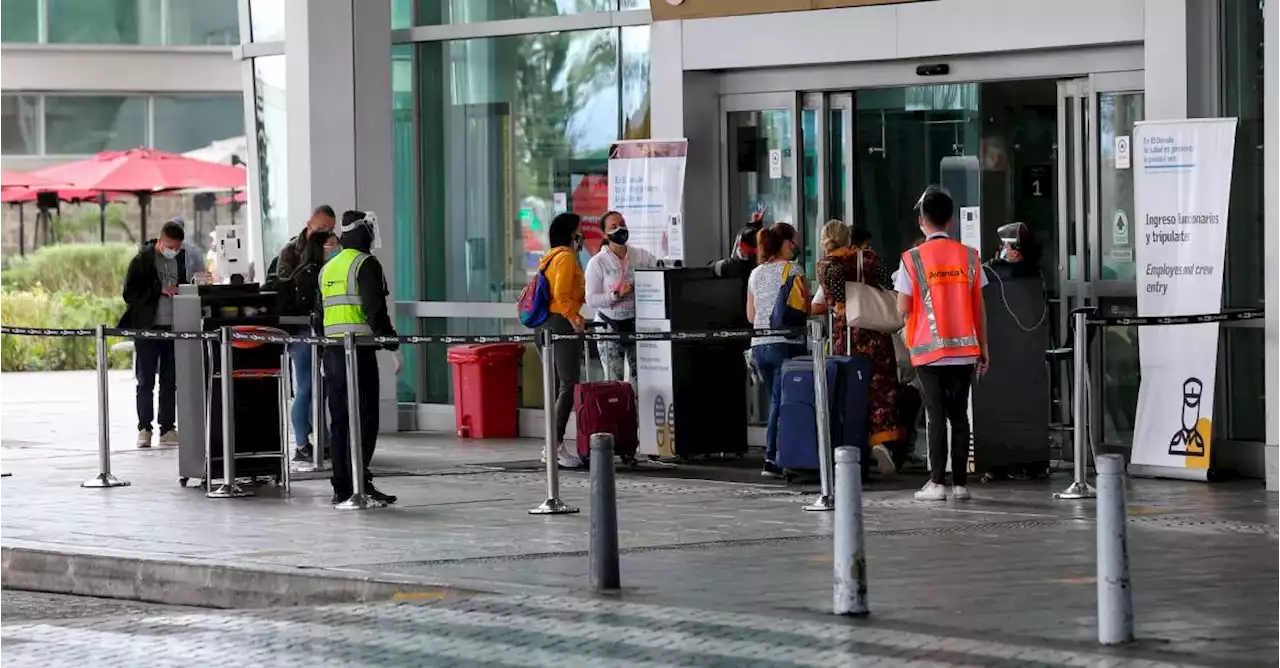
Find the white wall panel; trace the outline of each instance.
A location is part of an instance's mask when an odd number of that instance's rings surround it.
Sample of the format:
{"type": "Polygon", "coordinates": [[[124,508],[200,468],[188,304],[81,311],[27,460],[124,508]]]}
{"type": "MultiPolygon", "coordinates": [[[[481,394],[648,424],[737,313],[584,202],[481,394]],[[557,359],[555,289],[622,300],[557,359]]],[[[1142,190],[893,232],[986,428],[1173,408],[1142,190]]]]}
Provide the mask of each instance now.
{"type": "Polygon", "coordinates": [[[25,90],[54,92],[67,91],[176,93],[180,92],[241,93],[242,85],[239,63],[233,57],[231,48],[172,48],[158,49],[109,47],[19,46],[7,45],[0,49],[0,83],[5,91],[25,90]]]}
{"type": "Polygon", "coordinates": [[[883,60],[1141,42],[1144,34],[1144,2],[1163,2],[1159,0],[938,0],[930,2],[681,21],[683,25],[684,70],[726,69],[883,60]]]}
{"type": "Polygon", "coordinates": [[[1146,4],[1144,27],[1145,37],[1145,119],[1150,120],[1177,119],[1187,118],[1188,102],[1187,0],[1144,0],[1146,4]]]}

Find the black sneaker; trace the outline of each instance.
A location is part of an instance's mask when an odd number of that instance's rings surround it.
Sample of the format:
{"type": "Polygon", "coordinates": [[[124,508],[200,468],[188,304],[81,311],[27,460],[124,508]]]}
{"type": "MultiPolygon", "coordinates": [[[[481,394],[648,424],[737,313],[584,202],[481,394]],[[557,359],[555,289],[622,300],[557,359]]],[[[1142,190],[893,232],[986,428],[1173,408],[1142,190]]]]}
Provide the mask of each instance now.
{"type": "Polygon", "coordinates": [[[395,504],[399,500],[397,496],[384,493],[377,489],[370,486],[369,493],[368,491],[370,497],[377,501],[383,502],[387,504],[395,504]]]}
{"type": "Polygon", "coordinates": [[[780,479],[784,477],[784,471],[781,469],[772,462],[766,461],[761,472],[761,476],[770,479],[780,479]]]}
{"type": "Polygon", "coordinates": [[[346,494],[334,493],[331,499],[331,505],[335,506],[348,500],[351,496],[351,494],[346,494]]]}
{"type": "Polygon", "coordinates": [[[293,461],[298,462],[311,462],[313,455],[313,449],[310,443],[302,446],[296,447],[294,452],[293,461]]]}

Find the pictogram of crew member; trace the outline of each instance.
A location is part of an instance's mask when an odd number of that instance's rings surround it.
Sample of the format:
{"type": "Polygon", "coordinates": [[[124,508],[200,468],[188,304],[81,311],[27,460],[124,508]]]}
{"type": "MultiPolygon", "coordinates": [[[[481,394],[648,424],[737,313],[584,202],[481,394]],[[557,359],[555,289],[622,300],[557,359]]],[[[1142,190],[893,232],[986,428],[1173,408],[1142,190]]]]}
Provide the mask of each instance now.
{"type": "MultiPolygon", "coordinates": [[[[325,263],[320,276],[320,286],[323,309],[323,329],[325,337],[341,337],[350,332],[360,336],[397,336],[390,318],[387,297],[389,293],[382,266],[370,252],[381,246],[375,213],[350,210],[344,213],[336,231],[340,236],[341,250],[325,263]]],[[[353,495],[352,483],[347,382],[343,348],[339,346],[325,347],[323,358],[326,394],[330,415],[333,504],[341,503],[353,495]]],[[[356,353],[358,362],[359,418],[364,468],[368,494],[374,499],[394,504],[398,497],[381,492],[373,486],[369,466],[376,444],[379,427],[379,376],[375,347],[359,346],[356,353]]],[[[395,352],[395,371],[399,371],[401,360],[396,344],[385,344],[384,348],[395,352]]]]}

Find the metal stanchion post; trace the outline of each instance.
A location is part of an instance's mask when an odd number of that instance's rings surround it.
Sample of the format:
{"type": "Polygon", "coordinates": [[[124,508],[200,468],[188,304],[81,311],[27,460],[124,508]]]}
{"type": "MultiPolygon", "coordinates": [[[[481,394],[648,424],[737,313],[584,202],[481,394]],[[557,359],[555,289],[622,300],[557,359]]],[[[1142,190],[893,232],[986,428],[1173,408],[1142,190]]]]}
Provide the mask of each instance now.
{"type": "Polygon", "coordinates": [[[1073,316],[1074,331],[1073,344],[1073,379],[1074,385],[1072,394],[1074,462],[1073,481],[1065,491],[1055,494],[1056,499],[1087,499],[1096,497],[1095,489],[1087,483],[1087,441],[1089,430],[1086,384],[1088,380],[1087,367],[1087,312],[1077,311],[1073,316]]]}
{"type": "Polygon", "coordinates": [[[231,327],[225,325],[221,330],[221,362],[220,366],[221,414],[223,453],[223,483],[216,489],[212,489],[205,495],[210,498],[232,498],[252,496],[253,492],[242,488],[236,483],[235,468],[235,436],[233,376],[233,352],[231,327]]]}
{"type": "Polygon", "coordinates": [[[1134,623],[1128,561],[1125,474],[1123,456],[1116,454],[1104,454],[1096,457],[1098,494],[1097,515],[1097,601],[1098,639],[1101,644],[1110,645],[1132,641],[1134,636],[1134,623]]]}
{"type": "Polygon", "coordinates": [[[292,375],[290,371],[290,360],[287,344],[282,344],[282,350],[280,360],[280,373],[278,377],[279,415],[281,466],[280,483],[288,495],[291,488],[291,450],[289,446],[290,405],[289,400],[292,383],[292,375]]]}
{"type": "Polygon", "coordinates": [[[99,465],[100,473],[83,482],[81,487],[92,488],[107,488],[131,485],[129,482],[121,480],[112,474],[110,460],[110,426],[108,400],[109,396],[108,376],[109,360],[104,326],[98,325],[95,334],[95,351],[97,370],[99,465]]]}
{"type": "Polygon", "coordinates": [[[313,456],[312,471],[322,471],[329,468],[325,463],[324,453],[328,447],[328,423],[325,406],[325,402],[322,357],[326,348],[322,346],[313,346],[311,350],[312,382],[312,406],[313,456]]]}
{"type": "Polygon", "coordinates": [[[835,450],[835,492],[834,563],[834,614],[864,616],[870,612],[867,603],[867,580],[865,550],[860,452],[856,447],[843,446],[835,450]]]}
{"type": "Polygon", "coordinates": [[[817,441],[820,471],[821,495],[810,504],[802,508],[807,511],[830,511],[835,507],[832,489],[832,464],[831,441],[826,364],[824,322],[820,319],[809,320],[809,330],[814,372],[814,394],[817,441]]]}
{"type": "Polygon", "coordinates": [[[350,457],[353,495],[347,500],[338,504],[335,508],[349,510],[385,507],[385,502],[374,499],[367,493],[367,489],[363,458],[363,443],[361,425],[357,349],[355,335],[347,332],[343,340],[346,375],[348,419],[348,445],[350,457]]]}
{"type": "Polygon", "coordinates": [[[590,482],[591,498],[589,572],[590,586],[596,591],[618,589],[620,585],[614,454],[614,435],[607,433],[598,433],[590,435],[590,482]]]}
{"type": "Polygon", "coordinates": [[[556,380],[554,362],[554,341],[550,329],[544,329],[540,332],[541,356],[543,379],[544,427],[545,433],[544,456],[546,465],[547,499],[537,507],[529,510],[529,514],[563,514],[579,512],[578,508],[567,505],[559,497],[558,462],[557,454],[558,445],[555,441],[555,427],[556,380]]]}

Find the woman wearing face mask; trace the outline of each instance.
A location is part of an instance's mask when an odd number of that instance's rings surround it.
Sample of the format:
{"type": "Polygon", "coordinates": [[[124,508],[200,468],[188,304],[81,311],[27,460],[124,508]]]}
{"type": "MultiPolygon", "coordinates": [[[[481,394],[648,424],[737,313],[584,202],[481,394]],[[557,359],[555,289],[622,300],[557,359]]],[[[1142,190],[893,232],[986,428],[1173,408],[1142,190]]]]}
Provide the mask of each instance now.
{"type": "MultiPolygon", "coordinates": [[[[795,229],[787,223],[777,223],[758,232],[759,265],[749,275],[746,314],[755,329],[767,329],[783,283],[784,274],[797,276],[803,291],[808,295],[808,290],[804,283],[803,268],[793,261],[799,252],[795,229]]],[[[762,474],[767,477],[781,477],[782,473],[775,464],[777,448],[778,415],[781,398],[781,367],[785,361],[804,352],[803,342],[800,338],[790,339],[779,336],[753,337],[751,342],[753,358],[766,386],[770,388],[770,402],[766,433],[766,460],[762,474]]]]}
{"type": "MultiPolygon", "coordinates": [[[[583,245],[580,216],[573,213],[562,213],[553,218],[548,231],[550,249],[539,262],[539,271],[543,272],[549,284],[551,294],[550,315],[540,329],[547,329],[558,335],[585,331],[585,321],[580,311],[585,302],[585,277],[577,256],[583,245]]],[[[573,408],[573,391],[579,380],[582,348],[581,342],[576,340],[556,341],[553,350],[556,386],[554,402],[557,451],[555,455],[560,466],[566,468],[580,468],[582,463],[574,448],[566,448],[563,439],[573,408]]],[[[544,462],[549,453],[543,452],[544,462]]]]}
{"type": "MultiPolygon", "coordinates": [[[[627,246],[629,234],[624,217],[616,211],[608,211],[601,219],[608,245],[588,261],[585,273],[587,305],[597,310],[596,320],[603,323],[614,332],[631,333],[635,331],[635,308],[634,285],[635,269],[657,266],[657,258],[644,248],[627,246]]],[[[630,370],[630,377],[634,380],[636,372],[635,343],[605,342],[598,343],[606,380],[625,380],[624,357],[630,370]]]]}

